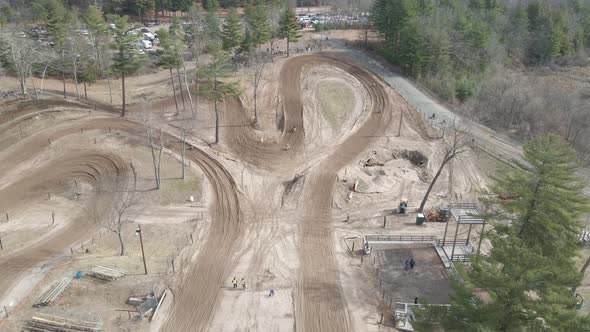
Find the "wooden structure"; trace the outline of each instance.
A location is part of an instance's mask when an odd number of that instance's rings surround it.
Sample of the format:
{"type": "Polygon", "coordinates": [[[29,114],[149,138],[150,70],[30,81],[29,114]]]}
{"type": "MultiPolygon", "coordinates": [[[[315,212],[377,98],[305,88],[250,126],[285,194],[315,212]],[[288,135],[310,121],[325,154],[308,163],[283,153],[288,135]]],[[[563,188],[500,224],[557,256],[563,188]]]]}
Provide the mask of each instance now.
{"type": "Polygon", "coordinates": [[[61,310],[54,310],[52,311],[45,311],[36,313],[31,319],[25,323],[22,329],[28,331],[43,332],[98,332],[102,331],[102,323],[99,318],[94,315],[68,312],[61,310]]]}
{"type": "Polygon", "coordinates": [[[91,269],[90,275],[98,279],[109,281],[115,280],[121,278],[126,275],[125,271],[119,269],[106,267],[102,266],[98,266],[91,269]]]}
{"type": "Polygon", "coordinates": [[[47,306],[55,302],[55,301],[63,292],[70,284],[73,278],[66,277],[52,285],[33,305],[33,307],[47,306]]]}

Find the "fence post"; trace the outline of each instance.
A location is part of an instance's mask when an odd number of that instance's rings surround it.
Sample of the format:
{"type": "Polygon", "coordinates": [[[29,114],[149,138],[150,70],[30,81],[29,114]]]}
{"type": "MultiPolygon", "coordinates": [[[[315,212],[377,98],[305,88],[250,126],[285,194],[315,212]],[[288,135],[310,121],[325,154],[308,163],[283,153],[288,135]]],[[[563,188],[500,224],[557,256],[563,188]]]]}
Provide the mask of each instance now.
{"type": "Polygon", "coordinates": [[[10,318],[9,317],[8,311],[6,306],[4,306],[4,310],[6,315],[6,318],[10,318]]]}
{"type": "Polygon", "coordinates": [[[6,220],[8,223],[9,219],[9,215],[7,211],[5,212],[6,216],[6,220]]]}
{"type": "Polygon", "coordinates": [[[174,273],[175,273],[175,269],[174,260],[173,258],[171,261],[173,272],[174,273]]]}
{"type": "Polygon", "coordinates": [[[386,216],[384,216],[383,219],[383,227],[385,230],[386,226],[386,216]]]}
{"type": "Polygon", "coordinates": [[[71,253],[72,257],[74,255],[73,248],[70,248],[71,253]]]}
{"type": "Polygon", "coordinates": [[[3,250],[3,246],[1,238],[0,239],[0,250],[3,250]]]}
{"type": "Polygon", "coordinates": [[[52,224],[54,224],[55,220],[55,214],[53,210],[51,214],[52,220],[52,224]]]}
{"type": "Polygon", "coordinates": [[[193,234],[191,232],[190,235],[191,244],[195,243],[194,242],[193,238],[193,234]]]}
{"type": "Polygon", "coordinates": [[[352,245],[352,252],[354,255],[355,247],[355,243],[353,240],[352,245]]]}

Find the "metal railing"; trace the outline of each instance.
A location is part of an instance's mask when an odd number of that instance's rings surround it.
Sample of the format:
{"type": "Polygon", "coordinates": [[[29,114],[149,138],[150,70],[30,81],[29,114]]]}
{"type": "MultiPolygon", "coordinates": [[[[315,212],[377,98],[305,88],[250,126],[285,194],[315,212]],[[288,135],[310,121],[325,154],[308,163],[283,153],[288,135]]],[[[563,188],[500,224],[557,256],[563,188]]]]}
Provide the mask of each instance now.
{"type": "Polygon", "coordinates": [[[416,235],[365,235],[366,242],[433,242],[437,241],[436,236],[416,235]]]}

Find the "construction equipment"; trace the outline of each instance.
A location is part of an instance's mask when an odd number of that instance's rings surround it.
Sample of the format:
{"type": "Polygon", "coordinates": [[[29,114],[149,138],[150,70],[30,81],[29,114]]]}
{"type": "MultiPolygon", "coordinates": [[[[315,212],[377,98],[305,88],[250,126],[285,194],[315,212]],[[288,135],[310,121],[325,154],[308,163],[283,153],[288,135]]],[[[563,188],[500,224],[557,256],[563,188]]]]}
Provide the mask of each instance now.
{"type": "Polygon", "coordinates": [[[433,211],[429,211],[426,216],[426,220],[430,222],[447,222],[449,217],[449,209],[447,208],[440,208],[437,210],[433,211]]]}

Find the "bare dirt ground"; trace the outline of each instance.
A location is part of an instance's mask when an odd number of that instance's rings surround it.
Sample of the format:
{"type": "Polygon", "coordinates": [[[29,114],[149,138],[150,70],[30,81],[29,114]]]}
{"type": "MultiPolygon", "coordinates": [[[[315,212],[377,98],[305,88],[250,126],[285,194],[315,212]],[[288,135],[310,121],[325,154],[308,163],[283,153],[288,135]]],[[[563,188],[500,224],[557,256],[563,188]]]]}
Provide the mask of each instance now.
{"type": "MultiPolygon", "coordinates": [[[[214,117],[211,103],[199,99],[195,117],[176,115],[166,72],[129,79],[129,120],[120,119],[110,105],[109,82],[99,82],[88,90],[91,101],[65,101],[54,98],[37,101],[4,103],[0,117],[0,210],[9,212],[10,222],[0,224],[0,236],[7,241],[6,251],[0,252],[0,266],[10,274],[0,276],[3,303],[19,302],[10,319],[0,322],[1,329],[15,330],[32,314],[31,303],[52,281],[96,265],[112,265],[126,268],[131,275],[105,286],[88,279],[77,280],[55,306],[98,313],[108,330],[252,330],[307,331],[388,330],[377,322],[380,313],[388,310],[378,298],[375,276],[358,266],[358,258],[350,255],[343,243],[345,237],[387,232],[441,235],[445,225],[430,224],[418,229],[411,220],[387,217],[387,226],[382,228],[382,217],[404,197],[415,207],[440,159],[442,142],[413,108],[379,78],[362,69],[343,53],[335,51],[275,58],[259,91],[259,128],[253,128],[252,89],[246,89],[241,99],[226,100],[222,106],[221,143],[210,146],[214,131],[214,117]],[[144,226],[150,273],[143,276],[134,223],[124,227],[127,255],[117,256],[117,239],[111,234],[96,235],[118,196],[96,190],[116,173],[125,178],[119,191],[130,190],[133,170],[137,171],[140,205],[134,221],[144,226]],[[152,323],[130,321],[116,309],[127,309],[125,297],[170,287],[173,297],[166,301],[161,316],[152,323]],[[153,171],[142,122],[146,119],[156,122],[164,132],[163,188],[153,191],[153,171]],[[179,179],[181,145],[178,139],[181,122],[191,128],[186,156],[191,165],[186,180],[179,179]],[[425,165],[412,164],[404,151],[418,151],[429,159],[425,165]],[[229,280],[233,277],[246,280],[246,289],[232,289],[229,280]],[[83,193],[77,198],[72,181],[76,178],[83,193]],[[81,241],[92,242],[89,254],[80,248],[81,241]],[[171,271],[171,258],[176,258],[176,274],[171,271]],[[379,165],[364,166],[369,159],[377,160],[379,165]],[[87,210],[102,212],[89,219],[87,210]],[[351,196],[351,186],[358,180],[359,186],[351,196]],[[189,195],[196,199],[195,203],[186,202],[189,195]],[[194,234],[194,244],[187,239],[190,233],[194,234]],[[275,297],[268,296],[270,288],[276,291],[275,297]],[[73,256],[68,251],[71,246],[77,249],[73,256]],[[49,211],[56,211],[52,223],[49,211]],[[16,288],[21,295],[11,297],[16,288]]],[[[486,183],[485,177],[474,161],[491,162],[474,152],[455,162],[452,172],[445,171],[434,190],[429,207],[452,200],[469,201],[486,183]]],[[[44,87],[58,94],[61,82],[47,79],[44,87]]],[[[237,74],[247,88],[252,69],[245,69],[237,74]]],[[[117,100],[117,86],[111,81],[114,104],[117,100]]],[[[16,83],[3,78],[0,87],[12,86],[16,83]]]]}

